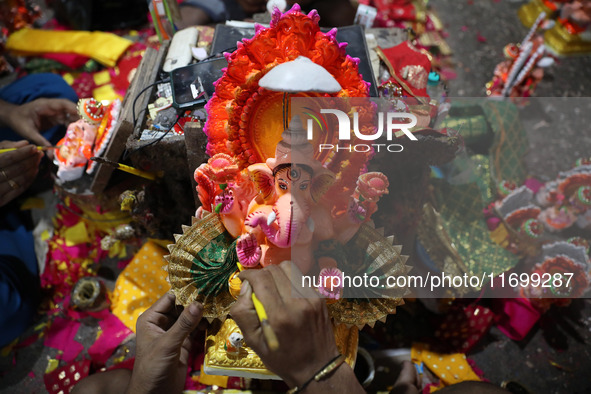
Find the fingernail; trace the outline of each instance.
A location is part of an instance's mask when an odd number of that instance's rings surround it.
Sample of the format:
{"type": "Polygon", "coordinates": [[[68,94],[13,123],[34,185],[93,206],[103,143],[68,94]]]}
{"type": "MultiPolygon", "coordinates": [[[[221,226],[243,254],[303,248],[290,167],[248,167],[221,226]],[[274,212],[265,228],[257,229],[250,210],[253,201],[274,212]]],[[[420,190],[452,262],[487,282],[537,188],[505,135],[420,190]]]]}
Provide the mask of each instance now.
{"type": "Polygon", "coordinates": [[[240,292],[240,296],[242,296],[246,294],[250,285],[248,281],[246,280],[244,280],[241,285],[240,292]]]}
{"type": "Polygon", "coordinates": [[[200,316],[201,314],[202,308],[203,308],[201,304],[195,302],[189,305],[189,310],[190,314],[196,317],[200,316]]]}

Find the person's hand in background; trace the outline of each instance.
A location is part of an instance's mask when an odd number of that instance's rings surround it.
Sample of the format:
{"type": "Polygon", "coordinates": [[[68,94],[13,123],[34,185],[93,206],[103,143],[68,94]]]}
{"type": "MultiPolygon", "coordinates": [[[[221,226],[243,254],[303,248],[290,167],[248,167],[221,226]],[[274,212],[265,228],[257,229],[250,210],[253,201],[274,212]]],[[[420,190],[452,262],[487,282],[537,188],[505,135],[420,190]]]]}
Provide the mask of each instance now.
{"type": "Polygon", "coordinates": [[[260,12],[264,12],[266,10],[266,6],[267,0],[237,0],[237,2],[247,14],[252,14],[260,12]]]}
{"type": "Polygon", "coordinates": [[[10,142],[12,141],[2,141],[0,144],[0,149],[17,148],[17,150],[0,153],[0,206],[3,206],[23,193],[33,182],[37,174],[40,161],[44,153],[40,151],[35,146],[30,144],[26,141],[10,142]]]}
{"type": "Polygon", "coordinates": [[[305,13],[313,9],[317,10],[320,17],[320,25],[324,27],[341,27],[353,24],[356,12],[356,9],[350,0],[286,0],[287,4],[287,11],[297,2],[305,13]]]}
{"type": "Polygon", "coordinates": [[[179,314],[181,307],[175,306],[175,296],[168,292],[138,318],[137,325],[136,358],[130,382],[127,388],[127,393],[179,393],[183,390],[186,378],[188,358],[192,343],[190,334],[195,330],[201,319],[203,311],[202,304],[194,303],[187,307],[179,314]]]}
{"type": "Polygon", "coordinates": [[[50,142],[42,136],[41,132],[58,125],[66,125],[78,119],[78,114],[76,105],[72,102],[66,99],[44,98],[40,98],[21,105],[17,105],[0,101],[0,124],[10,128],[22,137],[35,144],[42,146],[51,146],[50,142]]]}
{"type": "MultiPolygon", "coordinates": [[[[273,265],[262,269],[243,270],[239,275],[243,282],[240,295],[230,312],[244,335],[246,344],[254,350],[269,369],[278,375],[291,387],[300,387],[317,373],[329,362],[339,354],[325,303],[313,289],[301,287],[301,272],[290,262],[284,262],[278,266],[273,265]],[[268,347],[263,334],[262,328],[251,298],[253,290],[265,308],[270,325],[277,337],[279,344],[279,349],[273,351],[268,347]],[[296,286],[291,283],[292,277],[296,286]]],[[[336,390],[350,392],[364,392],[348,364],[343,364],[330,375],[319,382],[312,381],[305,392],[336,390]]]]}

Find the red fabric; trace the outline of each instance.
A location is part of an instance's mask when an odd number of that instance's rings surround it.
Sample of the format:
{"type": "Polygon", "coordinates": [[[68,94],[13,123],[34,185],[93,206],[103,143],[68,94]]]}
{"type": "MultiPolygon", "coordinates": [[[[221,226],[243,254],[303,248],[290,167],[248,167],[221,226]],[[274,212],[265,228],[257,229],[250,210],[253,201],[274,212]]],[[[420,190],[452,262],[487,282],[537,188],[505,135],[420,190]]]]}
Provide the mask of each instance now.
{"type": "Polygon", "coordinates": [[[72,85],[72,86],[79,98],[87,98],[92,97],[92,93],[96,86],[94,79],[92,74],[84,72],[77,77],[72,85]]]}
{"type": "Polygon", "coordinates": [[[89,375],[91,360],[82,360],[57,369],[50,373],[44,375],[44,383],[49,394],[69,393],[79,381],[89,375]]]}
{"type": "Polygon", "coordinates": [[[139,65],[142,59],[142,55],[138,55],[131,57],[125,57],[119,61],[116,68],[112,70],[111,75],[111,82],[113,85],[114,89],[123,95],[129,86],[134,73],[139,65]]]}
{"type": "Polygon", "coordinates": [[[40,56],[44,58],[53,60],[58,62],[74,70],[83,67],[87,63],[90,58],[85,56],[75,54],[61,53],[47,53],[40,56]]]}
{"type": "Polygon", "coordinates": [[[478,305],[473,304],[463,307],[457,307],[449,311],[444,317],[435,333],[435,338],[437,343],[451,345],[451,349],[445,349],[446,351],[465,353],[469,351],[488,331],[493,321],[494,314],[488,308],[478,305]]]}
{"type": "Polygon", "coordinates": [[[378,12],[374,24],[377,27],[394,27],[397,21],[415,21],[417,16],[414,4],[409,0],[361,0],[359,3],[372,6],[376,8],[378,12]]]}
{"type": "MultiPolygon", "coordinates": [[[[385,49],[381,49],[383,53],[390,63],[397,77],[407,85],[415,96],[420,97],[428,97],[426,89],[428,79],[428,75],[431,70],[431,62],[428,56],[419,50],[411,46],[408,41],[406,41],[394,47],[385,49]]],[[[390,81],[394,83],[398,83],[393,77],[390,81]]]]}

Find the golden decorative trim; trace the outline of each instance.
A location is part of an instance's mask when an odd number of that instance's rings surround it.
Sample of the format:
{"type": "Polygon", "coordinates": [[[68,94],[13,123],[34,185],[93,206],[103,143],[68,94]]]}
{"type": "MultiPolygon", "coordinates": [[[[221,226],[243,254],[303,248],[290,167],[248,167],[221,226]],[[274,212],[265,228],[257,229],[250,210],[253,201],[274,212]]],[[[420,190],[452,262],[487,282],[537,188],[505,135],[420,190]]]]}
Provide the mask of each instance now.
{"type": "Polygon", "coordinates": [[[193,261],[199,252],[214,239],[225,231],[224,227],[218,216],[212,213],[200,220],[195,221],[192,226],[182,226],[183,235],[175,235],[175,244],[167,246],[171,254],[164,258],[169,264],[163,268],[168,272],[167,280],[171,286],[171,291],[175,294],[177,303],[186,306],[195,301],[201,302],[205,308],[203,316],[209,320],[218,319],[224,320],[229,313],[229,309],[235,300],[228,291],[214,297],[200,294],[194,284],[192,269],[193,261]]]}
{"type": "MultiPolygon", "coordinates": [[[[237,354],[228,353],[225,348],[226,340],[230,334],[241,331],[233,319],[228,318],[224,322],[214,321],[207,330],[206,335],[204,367],[209,374],[215,374],[231,376],[254,377],[259,378],[278,379],[277,376],[268,370],[255,352],[245,344],[239,350],[237,354]]],[[[359,333],[356,327],[349,328],[344,325],[333,326],[333,330],[338,350],[345,357],[345,361],[353,368],[356,360],[359,333]]]]}
{"type": "Polygon", "coordinates": [[[561,23],[557,21],[553,27],[545,32],[544,37],[545,43],[549,50],[550,50],[561,56],[568,55],[577,55],[591,53],[591,41],[581,39],[580,35],[576,35],[570,34],[566,28],[561,23]]]}
{"type": "Polygon", "coordinates": [[[517,14],[522,24],[528,28],[532,27],[534,23],[537,19],[541,12],[545,12],[547,16],[551,16],[552,10],[545,5],[542,0],[532,0],[526,4],[519,8],[517,14]]]}

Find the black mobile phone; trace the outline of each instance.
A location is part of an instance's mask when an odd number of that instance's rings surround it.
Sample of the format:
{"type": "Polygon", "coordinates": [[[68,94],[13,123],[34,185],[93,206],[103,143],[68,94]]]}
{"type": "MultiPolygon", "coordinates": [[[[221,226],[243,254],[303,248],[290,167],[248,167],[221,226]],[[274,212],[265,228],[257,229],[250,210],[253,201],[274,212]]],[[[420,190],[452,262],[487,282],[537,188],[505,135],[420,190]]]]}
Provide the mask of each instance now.
{"type": "Polygon", "coordinates": [[[205,104],[213,94],[215,90],[213,83],[219,79],[222,75],[222,69],[227,66],[226,58],[222,57],[203,61],[173,70],[170,74],[171,80],[173,99],[173,105],[177,108],[181,109],[205,104]]]}

